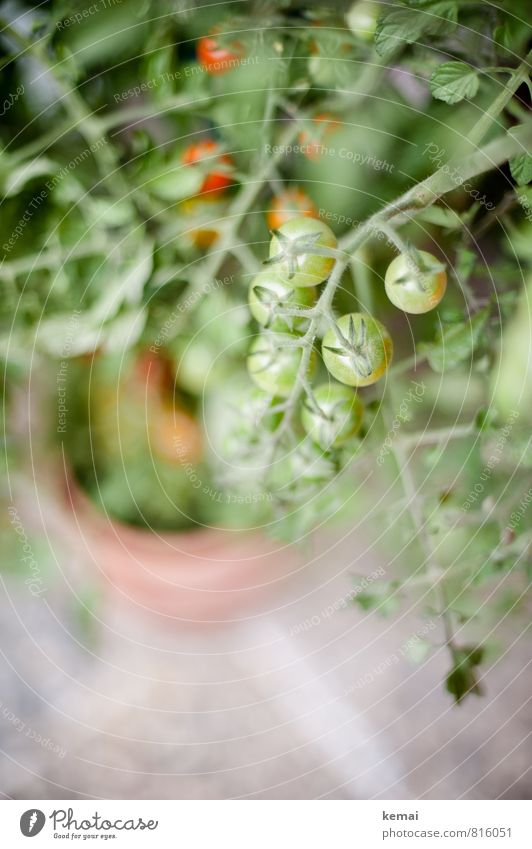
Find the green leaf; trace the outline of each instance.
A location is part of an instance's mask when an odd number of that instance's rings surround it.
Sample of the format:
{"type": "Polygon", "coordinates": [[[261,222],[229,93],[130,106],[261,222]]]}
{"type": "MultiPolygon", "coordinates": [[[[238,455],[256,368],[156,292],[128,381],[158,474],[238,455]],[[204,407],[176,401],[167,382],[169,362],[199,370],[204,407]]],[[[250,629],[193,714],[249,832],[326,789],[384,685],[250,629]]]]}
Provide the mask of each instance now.
{"type": "Polygon", "coordinates": [[[446,679],[446,689],[454,698],[458,705],[468,694],[482,695],[482,691],[477,679],[475,668],[481,663],[483,656],[483,652],[482,648],[475,647],[473,648],[465,648],[454,651],[454,665],[446,679]]]}
{"type": "Polygon", "coordinates": [[[473,99],[477,93],[479,85],[478,72],[466,64],[458,61],[454,61],[441,64],[433,73],[430,82],[430,89],[433,97],[451,104],[457,103],[464,99],[473,99]]]}
{"type": "Polygon", "coordinates": [[[403,43],[410,44],[420,40],[422,36],[441,35],[451,32],[455,29],[457,21],[457,4],[452,0],[441,0],[441,2],[434,2],[426,4],[423,8],[411,8],[407,6],[395,7],[385,12],[378,21],[376,33],[376,51],[385,58],[390,58],[403,43]]]}
{"type": "Polygon", "coordinates": [[[409,661],[414,664],[420,664],[428,655],[433,648],[433,643],[423,638],[419,637],[407,644],[404,650],[406,656],[409,661]]]}
{"type": "MultiPolygon", "coordinates": [[[[352,598],[352,602],[357,605],[364,611],[375,609],[381,616],[385,617],[394,613],[399,608],[400,602],[398,594],[399,581],[378,581],[372,585],[354,594],[352,598]]],[[[362,579],[355,575],[354,577],[357,582],[362,579]]]]}
{"type": "Polygon", "coordinates": [[[492,427],[495,420],[495,415],[492,409],[493,408],[485,407],[478,410],[475,416],[474,423],[475,428],[479,431],[487,431],[492,427]]]}
{"type": "Polygon", "coordinates": [[[467,283],[474,269],[477,258],[476,253],[463,246],[459,246],[456,253],[454,269],[454,274],[459,284],[467,283]]]}
{"type": "Polygon", "coordinates": [[[518,186],[522,186],[526,185],[532,181],[532,155],[527,153],[523,153],[509,161],[511,174],[518,186]]]}
{"type": "Polygon", "coordinates": [[[485,307],[477,312],[470,320],[451,325],[439,331],[433,344],[421,344],[419,348],[420,352],[425,353],[430,366],[435,371],[440,372],[453,368],[465,360],[470,359],[478,344],[489,317],[489,308],[485,307]]]}

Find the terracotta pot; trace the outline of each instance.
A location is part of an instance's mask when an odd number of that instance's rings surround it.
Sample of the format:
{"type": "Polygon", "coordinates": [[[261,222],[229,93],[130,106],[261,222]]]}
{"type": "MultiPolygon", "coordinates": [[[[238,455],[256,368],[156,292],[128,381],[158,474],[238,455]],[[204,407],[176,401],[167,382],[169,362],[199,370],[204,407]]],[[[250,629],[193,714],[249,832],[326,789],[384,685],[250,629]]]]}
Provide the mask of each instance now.
{"type": "Polygon", "coordinates": [[[134,527],[111,519],[93,505],[70,476],[65,482],[66,504],[79,545],[93,561],[107,590],[119,596],[134,615],[144,614],[157,617],[171,624],[206,627],[249,617],[275,602],[286,590],[292,574],[298,571],[299,559],[294,549],[254,533],[203,529],[180,532],[156,532],[134,527]]]}

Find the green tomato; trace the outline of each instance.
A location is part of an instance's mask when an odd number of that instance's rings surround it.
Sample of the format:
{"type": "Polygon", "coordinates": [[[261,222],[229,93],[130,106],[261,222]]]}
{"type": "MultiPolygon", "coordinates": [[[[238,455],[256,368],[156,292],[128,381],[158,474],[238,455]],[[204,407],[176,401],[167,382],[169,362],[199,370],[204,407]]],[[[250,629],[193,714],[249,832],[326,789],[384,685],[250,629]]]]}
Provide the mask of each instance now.
{"type": "Polygon", "coordinates": [[[379,8],[378,4],[369,0],[357,0],[351,7],[346,15],[346,21],[350,30],[357,36],[363,40],[369,42],[373,40],[379,14],[379,8]]]}
{"type": "MultiPolygon", "coordinates": [[[[249,383],[229,401],[225,398],[225,410],[219,412],[226,418],[224,437],[222,445],[223,453],[227,459],[238,458],[238,465],[244,466],[244,446],[260,442],[264,432],[274,432],[282,419],[282,411],[271,411],[280,401],[256,387],[250,387],[249,383]]],[[[257,452],[253,452],[252,461],[252,468],[256,468],[257,462],[257,452]]]]}
{"type": "Polygon", "coordinates": [[[359,313],[352,313],[342,316],[336,323],[338,333],[332,328],[328,330],[323,340],[322,351],[324,362],[329,372],[340,382],[352,386],[366,386],[374,383],[384,374],[391,362],[393,354],[393,345],[391,337],[382,323],[367,314],[359,313]]]}
{"type": "Polygon", "coordinates": [[[284,282],[277,272],[272,269],[266,269],[255,276],[250,285],[249,294],[249,307],[252,314],[258,323],[278,332],[305,332],[308,326],[308,318],[293,316],[275,316],[275,307],[298,307],[305,308],[312,307],[316,300],[316,290],[312,287],[301,289],[295,289],[284,282]]]}
{"type": "Polygon", "coordinates": [[[304,429],[323,450],[328,450],[342,445],[358,432],[362,424],[363,412],[363,404],[355,392],[346,386],[334,383],[322,383],[314,391],[314,398],[318,405],[318,411],[308,398],[304,405],[301,418],[304,429]]]}
{"type": "MultiPolygon", "coordinates": [[[[275,336],[271,334],[260,333],[252,344],[247,361],[248,372],[258,386],[271,396],[288,397],[294,386],[301,361],[302,349],[295,347],[283,347],[276,343],[275,336]]],[[[309,378],[313,373],[317,362],[313,351],[309,367],[309,378]]]]}
{"type": "Polygon", "coordinates": [[[401,254],[393,260],[386,271],[385,280],[385,287],[388,298],[397,307],[408,313],[415,314],[423,314],[435,308],[441,301],[445,293],[447,284],[447,277],[445,269],[435,256],[426,251],[416,251],[411,256],[407,254],[401,254]]]}
{"type": "Polygon", "coordinates": [[[330,274],[335,262],[334,257],[322,256],[312,252],[314,247],[335,249],[337,245],[336,237],[330,228],[322,221],[307,217],[297,217],[289,220],[273,233],[270,248],[268,264],[273,266],[283,280],[292,287],[302,287],[315,286],[324,281],[330,274]]]}
{"type": "Polygon", "coordinates": [[[338,471],[335,460],[310,439],[306,436],[292,450],[283,457],[282,461],[273,465],[268,481],[268,485],[271,491],[285,497],[291,491],[300,492],[310,486],[314,488],[318,485],[324,485],[333,479],[338,471]]]}

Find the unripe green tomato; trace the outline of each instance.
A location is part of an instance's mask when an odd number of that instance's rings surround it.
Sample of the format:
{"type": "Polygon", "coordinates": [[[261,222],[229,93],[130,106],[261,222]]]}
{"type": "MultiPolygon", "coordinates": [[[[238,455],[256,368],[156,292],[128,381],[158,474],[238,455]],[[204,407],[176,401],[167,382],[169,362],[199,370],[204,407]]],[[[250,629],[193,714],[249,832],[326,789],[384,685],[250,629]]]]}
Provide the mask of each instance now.
{"type": "Polygon", "coordinates": [[[346,386],[335,383],[322,383],[314,391],[314,397],[319,407],[319,412],[307,398],[303,407],[301,419],[304,428],[307,433],[324,451],[342,445],[358,432],[362,424],[363,412],[363,405],[357,394],[351,389],[346,386]]]}
{"type": "Polygon", "coordinates": [[[334,463],[328,455],[314,442],[310,439],[305,437],[288,453],[284,456],[282,461],[273,465],[268,480],[269,487],[274,494],[278,492],[283,496],[294,487],[306,489],[308,485],[324,484],[333,479],[337,471],[334,463]]]}
{"type": "MultiPolygon", "coordinates": [[[[225,397],[225,408],[230,407],[229,416],[224,409],[224,414],[229,420],[225,425],[225,431],[223,443],[223,452],[228,457],[239,456],[239,462],[243,462],[242,453],[242,446],[251,439],[257,438],[258,434],[265,431],[274,432],[282,418],[282,411],[271,412],[272,408],[278,403],[279,399],[274,398],[260,389],[247,383],[245,388],[232,397],[230,406],[225,397]]],[[[256,467],[257,459],[256,455],[252,461],[252,465],[256,467]]]]}
{"type": "Polygon", "coordinates": [[[304,287],[317,285],[325,280],[331,272],[336,260],[332,257],[321,256],[312,252],[313,246],[336,249],[337,243],[336,237],[330,228],[320,220],[307,217],[298,217],[285,222],[276,232],[271,241],[269,254],[271,266],[277,271],[282,279],[292,287],[304,287]]]}
{"type": "MultiPolygon", "coordinates": [[[[254,382],[270,396],[288,397],[291,393],[294,386],[301,361],[302,349],[297,347],[282,347],[275,342],[275,338],[262,332],[256,338],[252,344],[247,360],[248,371],[254,382]]],[[[316,364],[315,352],[312,352],[308,373],[309,378],[313,374],[316,364]]]]}
{"type": "Polygon", "coordinates": [[[361,39],[368,42],[373,40],[379,14],[379,6],[370,0],[357,0],[351,7],[346,15],[346,21],[350,30],[361,39]]]}
{"type": "Polygon", "coordinates": [[[384,374],[391,362],[393,354],[393,345],[391,337],[383,324],[368,314],[360,313],[351,313],[341,317],[336,323],[344,342],[340,340],[332,327],[327,331],[322,344],[322,354],[325,365],[332,376],[342,383],[352,386],[365,386],[373,384],[384,374]]]}
{"type": "Polygon", "coordinates": [[[445,294],[447,283],[447,275],[438,259],[430,253],[425,251],[416,251],[412,257],[407,254],[401,254],[392,261],[385,274],[385,289],[388,297],[393,304],[407,313],[416,314],[422,314],[428,312],[438,306],[445,294]]]}
{"type": "Polygon", "coordinates": [[[255,276],[250,285],[249,294],[249,306],[251,313],[258,323],[277,332],[305,332],[308,326],[308,318],[296,316],[280,316],[274,317],[275,307],[284,307],[308,308],[313,306],[316,300],[316,289],[311,287],[296,289],[286,284],[274,269],[266,269],[255,276]]]}

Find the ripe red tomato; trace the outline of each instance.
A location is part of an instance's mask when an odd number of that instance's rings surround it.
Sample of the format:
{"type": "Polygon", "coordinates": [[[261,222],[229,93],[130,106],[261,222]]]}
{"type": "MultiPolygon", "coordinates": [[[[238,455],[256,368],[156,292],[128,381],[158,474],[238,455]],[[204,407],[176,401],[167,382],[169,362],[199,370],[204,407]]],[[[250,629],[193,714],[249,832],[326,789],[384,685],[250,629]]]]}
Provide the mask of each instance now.
{"type": "Polygon", "coordinates": [[[318,211],[313,202],[303,190],[297,187],[291,187],[281,192],[272,199],[267,215],[267,223],[269,231],[278,229],[287,221],[292,218],[303,216],[318,218],[318,211]]]}
{"type": "Polygon", "coordinates": [[[329,113],[320,113],[312,119],[314,125],[310,131],[303,130],[298,137],[299,144],[303,147],[305,147],[304,154],[308,159],[313,160],[318,159],[321,155],[321,148],[325,140],[339,128],[341,123],[336,117],[329,113]]]}
{"type": "Polygon", "coordinates": [[[172,390],[174,381],[169,360],[165,356],[145,349],[135,358],[130,378],[131,382],[130,389],[141,397],[149,393],[158,396],[172,390]]]}
{"type": "Polygon", "coordinates": [[[148,425],[150,446],[156,456],[173,464],[196,463],[201,459],[203,452],[203,443],[200,426],[196,419],[187,411],[177,406],[173,406],[164,402],[149,419],[148,425]]]}
{"type": "Polygon", "coordinates": [[[186,149],[182,157],[184,164],[196,166],[205,160],[212,160],[212,166],[215,170],[218,162],[226,167],[221,170],[217,170],[207,171],[205,178],[199,190],[200,193],[211,193],[220,192],[226,189],[233,181],[228,171],[233,165],[233,160],[228,154],[222,153],[217,153],[219,150],[219,146],[213,139],[206,139],[189,145],[186,149]]]}
{"type": "Polygon", "coordinates": [[[239,60],[243,58],[244,52],[243,46],[240,42],[236,41],[231,42],[232,50],[220,44],[218,40],[211,35],[202,38],[197,42],[196,53],[199,62],[210,75],[222,75],[230,71],[239,60]]]}

